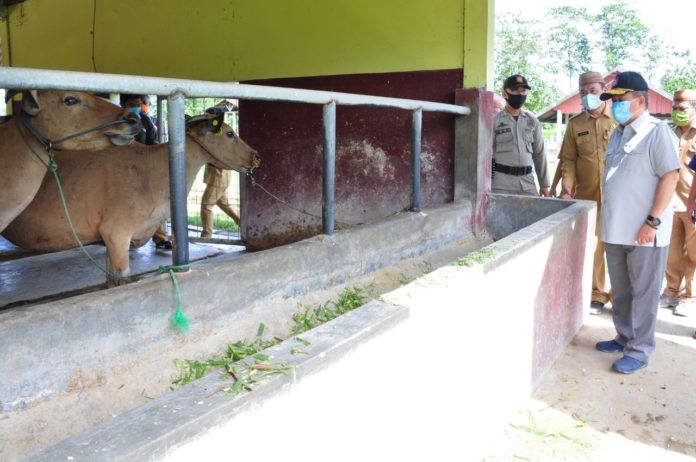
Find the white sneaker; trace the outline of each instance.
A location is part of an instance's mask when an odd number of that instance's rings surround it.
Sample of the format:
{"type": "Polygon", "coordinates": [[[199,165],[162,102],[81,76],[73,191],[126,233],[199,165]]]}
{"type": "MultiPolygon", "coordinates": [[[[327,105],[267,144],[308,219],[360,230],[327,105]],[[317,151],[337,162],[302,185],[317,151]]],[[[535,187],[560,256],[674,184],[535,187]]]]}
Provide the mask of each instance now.
{"type": "Polygon", "coordinates": [[[681,300],[680,300],[678,304],[674,307],[673,314],[677,316],[688,317],[692,312],[692,305],[681,300]]]}

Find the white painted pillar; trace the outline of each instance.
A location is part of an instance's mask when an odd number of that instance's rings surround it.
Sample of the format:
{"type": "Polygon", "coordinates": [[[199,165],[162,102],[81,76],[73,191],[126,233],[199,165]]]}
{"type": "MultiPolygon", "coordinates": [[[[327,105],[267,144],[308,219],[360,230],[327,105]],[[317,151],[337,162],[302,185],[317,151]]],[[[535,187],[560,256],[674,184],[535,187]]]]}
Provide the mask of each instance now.
{"type": "Polygon", "coordinates": [[[555,134],[556,140],[559,144],[561,140],[561,134],[562,116],[562,112],[559,110],[557,110],[556,119],[556,129],[555,134]]]}

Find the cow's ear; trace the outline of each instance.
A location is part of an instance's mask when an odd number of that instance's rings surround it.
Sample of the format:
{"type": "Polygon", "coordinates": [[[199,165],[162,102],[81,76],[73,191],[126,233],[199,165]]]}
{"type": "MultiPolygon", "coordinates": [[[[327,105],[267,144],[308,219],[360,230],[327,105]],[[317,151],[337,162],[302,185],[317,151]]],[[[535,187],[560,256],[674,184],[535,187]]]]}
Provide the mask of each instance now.
{"type": "Polygon", "coordinates": [[[191,116],[186,116],[185,123],[186,131],[187,133],[199,135],[202,134],[204,128],[208,123],[210,117],[204,114],[203,115],[191,116]]]}
{"type": "Polygon", "coordinates": [[[23,110],[28,114],[32,116],[36,116],[41,109],[37,90],[31,90],[22,92],[22,102],[23,110]]]}
{"type": "Polygon", "coordinates": [[[199,136],[203,136],[208,133],[218,133],[222,126],[222,119],[224,114],[221,115],[208,112],[205,113],[186,120],[186,128],[188,132],[195,131],[199,136]]]}
{"type": "Polygon", "coordinates": [[[19,91],[18,90],[14,90],[10,89],[6,91],[5,96],[5,104],[7,104],[15,95],[19,93],[19,91]]]}
{"type": "Polygon", "coordinates": [[[224,110],[218,107],[213,107],[206,109],[206,113],[213,117],[210,122],[211,128],[212,133],[218,133],[221,129],[224,122],[224,118],[225,112],[224,110]]]}

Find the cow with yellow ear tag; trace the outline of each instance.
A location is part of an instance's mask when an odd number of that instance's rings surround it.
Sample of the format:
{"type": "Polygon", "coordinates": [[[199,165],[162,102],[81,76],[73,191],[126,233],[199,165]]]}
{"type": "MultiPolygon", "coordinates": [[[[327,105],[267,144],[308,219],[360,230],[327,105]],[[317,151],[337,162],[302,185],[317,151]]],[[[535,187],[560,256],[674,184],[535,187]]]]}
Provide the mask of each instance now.
{"type": "MultiPolygon", "coordinates": [[[[60,165],[61,179],[68,207],[78,235],[83,244],[102,243],[107,246],[107,270],[112,274],[106,279],[109,284],[122,284],[130,273],[128,252],[132,243],[135,247],[143,245],[149,240],[157,226],[169,216],[170,210],[168,165],[169,159],[169,144],[149,145],[136,144],[127,147],[106,149],[81,158],[82,153],[66,151],[57,153],[56,160],[60,165]]],[[[232,128],[223,122],[221,114],[211,112],[186,119],[186,156],[187,190],[191,188],[197,172],[206,163],[222,168],[245,172],[258,166],[261,162],[258,153],[239,138],[232,128]]],[[[77,247],[64,214],[55,185],[46,183],[41,187],[34,202],[5,230],[4,237],[22,248],[46,251],[62,250],[77,247]]]]}

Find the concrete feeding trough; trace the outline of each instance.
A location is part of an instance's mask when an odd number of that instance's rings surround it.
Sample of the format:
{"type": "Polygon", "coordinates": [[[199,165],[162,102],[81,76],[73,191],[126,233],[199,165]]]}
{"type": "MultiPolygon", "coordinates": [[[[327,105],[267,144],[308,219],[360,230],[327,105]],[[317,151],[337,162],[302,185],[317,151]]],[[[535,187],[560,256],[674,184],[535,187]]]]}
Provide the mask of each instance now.
{"type": "Polygon", "coordinates": [[[237,441],[232,452],[236,457],[257,453],[261,444],[265,458],[287,455],[288,446],[311,435],[310,461],[340,446],[340,458],[365,457],[368,446],[370,458],[409,456],[442,459],[468,445],[467,455],[485,443],[485,430],[497,426],[516,398],[529,395],[581,326],[584,307],[589,305],[595,203],[490,194],[486,206],[485,232],[474,235],[471,202],[459,202],[418,213],[406,213],[372,224],[233,259],[224,256],[194,265],[191,272],[179,275],[184,310],[193,325],[189,336],[172,332],[169,322],[175,303],[171,281],[165,274],[121,287],[0,311],[0,441],[0,458],[12,460],[33,455],[29,460],[178,460],[237,441]],[[224,382],[216,372],[170,393],[175,358],[207,358],[237,339],[254,337],[260,321],[268,326],[267,335],[289,338],[270,350],[276,361],[296,366],[294,374],[277,376],[234,398],[218,391],[224,382]],[[290,354],[298,344],[290,334],[290,317],[300,296],[370,280],[377,271],[415,259],[427,260],[441,251],[434,270],[358,309],[302,335],[311,342],[306,355],[290,354]],[[346,447],[345,435],[362,444],[346,447]]]}

